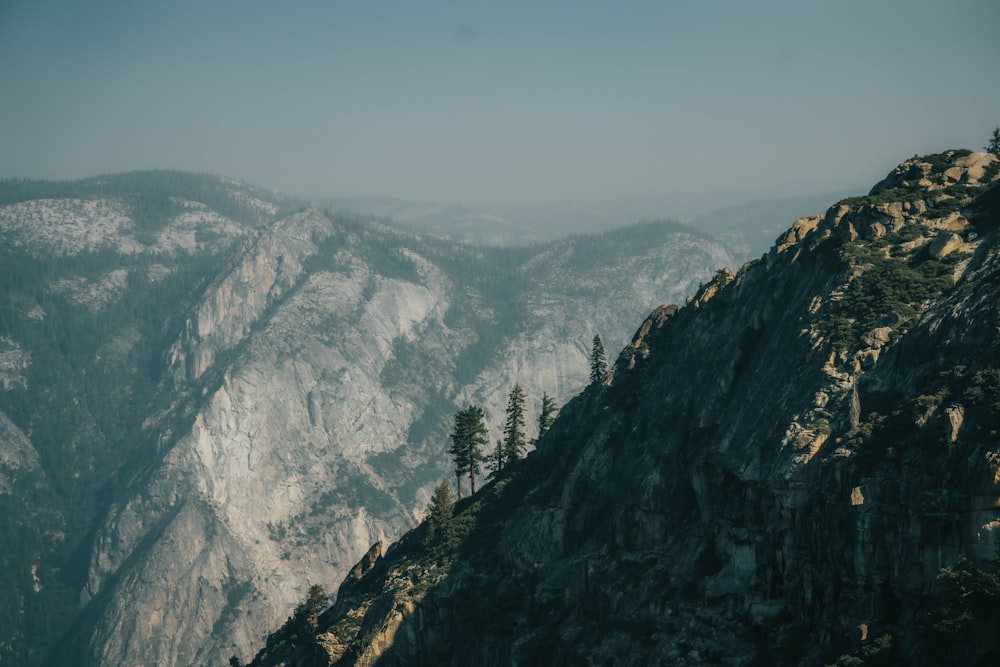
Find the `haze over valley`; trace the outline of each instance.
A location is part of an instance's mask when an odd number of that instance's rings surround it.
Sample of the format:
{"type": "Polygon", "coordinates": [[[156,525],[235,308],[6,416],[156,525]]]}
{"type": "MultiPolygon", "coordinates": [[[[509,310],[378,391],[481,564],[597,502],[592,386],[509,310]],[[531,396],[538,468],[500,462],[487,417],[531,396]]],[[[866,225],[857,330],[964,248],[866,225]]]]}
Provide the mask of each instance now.
{"type": "Polygon", "coordinates": [[[0,10],[0,331],[0,663],[33,666],[667,664],[996,664],[999,586],[1000,263],[1000,92],[996,2],[532,3],[140,3],[2,2],[0,10]]]}

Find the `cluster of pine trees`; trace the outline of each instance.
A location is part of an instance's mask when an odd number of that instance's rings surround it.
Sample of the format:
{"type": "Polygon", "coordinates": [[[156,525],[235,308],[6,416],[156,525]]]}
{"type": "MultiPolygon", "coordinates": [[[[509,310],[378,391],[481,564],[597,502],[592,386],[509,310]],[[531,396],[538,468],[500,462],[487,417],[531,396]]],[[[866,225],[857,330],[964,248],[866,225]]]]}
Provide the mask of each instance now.
{"type": "MultiPolygon", "coordinates": [[[[487,453],[486,448],[489,443],[484,410],[481,406],[472,404],[456,413],[449,451],[454,465],[458,498],[462,496],[462,478],[468,475],[470,492],[474,494],[476,490],[476,476],[481,464],[485,464],[491,476],[496,476],[511,463],[523,457],[526,451],[528,442],[525,431],[526,423],[525,415],[527,395],[520,384],[516,383],[510,393],[505,414],[503,438],[497,440],[492,453],[487,453]]],[[[542,437],[554,421],[557,408],[553,398],[544,392],[538,420],[538,438],[542,437]]]]}
{"type": "MultiPolygon", "coordinates": [[[[503,437],[497,440],[491,453],[485,452],[488,445],[488,431],[485,424],[485,412],[481,406],[472,404],[456,413],[449,452],[455,467],[457,497],[462,498],[462,478],[468,475],[470,494],[476,493],[476,476],[481,462],[485,464],[491,476],[496,477],[509,465],[524,456],[528,443],[525,431],[526,422],[525,411],[527,395],[519,383],[515,384],[509,395],[504,422],[503,437]]],[[[600,335],[594,335],[590,360],[590,385],[599,385],[605,382],[608,370],[606,355],[600,335]]],[[[557,410],[555,399],[543,392],[537,425],[536,444],[553,424],[557,410]]]]}

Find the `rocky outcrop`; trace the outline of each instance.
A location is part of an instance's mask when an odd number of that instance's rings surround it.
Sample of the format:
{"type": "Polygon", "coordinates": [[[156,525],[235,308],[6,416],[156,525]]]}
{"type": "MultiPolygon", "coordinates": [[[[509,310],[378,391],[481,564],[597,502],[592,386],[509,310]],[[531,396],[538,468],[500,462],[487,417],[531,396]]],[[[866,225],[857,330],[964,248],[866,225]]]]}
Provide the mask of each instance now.
{"type": "MultiPolygon", "coordinates": [[[[538,400],[543,390],[562,400],[585,383],[587,335],[599,326],[606,332],[622,303],[646,302],[647,281],[675,281],[678,277],[620,274],[630,282],[618,287],[610,275],[611,260],[590,267],[605,274],[601,287],[613,294],[594,300],[594,291],[580,289],[579,271],[554,252],[533,276],[528,306],[543,312],[520,323],[520,332],[501,342],[485,360],[471,355],[488,328],[510,317],[492,305],[478,315],[445,269],[410,249],[397,255],[413,270],[407,278],[389,277],[375,270],[358,251],[361,239],[311,210],[285,222],[248,249],[230,272],[211,285],[170,357],[188,369],[182,380],[205,392],[187,427],[159,437],[170,443],[161,464],[110,512],[96,538],[84,600],[97,611],[92,662],[114,662],[124,655],[159,655],[160,664],[186,664],[248,653],[252,636],[281,623],[312,583],[338,580],[373,541],[390,539],[415,523],[434,483],[448,474],[444,452],[451,412],[469,400],[485,405],[489,415],[500,415],[514,377],[538,400]],[[152,577],[171,579],[175,590],[192,592],[166,598],[152,586],[152,577]],[[456,364],[478,364],[478,372],[462,380],[446,369],[456,364]],[[307,226],[297,247],[280,235],[307,226]],[[176,558],[177,545],[184,545],[190,560],[176,558]],[[309,270],[292,271],[305,265],[307,254],[315,255],[309,270]],[[157,623],[134,624],[133,620],[155,618],[157,623]]],[[[668,252],[680,266],[695,273],[721,255],[699,256],[686,238],[677,247],[652,248],[658,258],[668,252]]],[[[494,417],[490,425],[498,435],[502,424],[494,417]]]]}
{"type": "Polygon", "coordinates": [[[872,188],[869,194],[873,196],[892,189],[910,190],[917,188],[927,193],[939,192],[955,185],[984,186],[1000,179],[1000,175],[995,166],[998,161],[997,156],[990,153],[959,150],[940,154],[913,158],[903,162],[872,188]]]}
{"type": "MultiPolygon", "coordinates": [[[[451,526],[462,537],[458,547],[435,541],[420,527],[391,547],[360,581],[347,581],[312,637],[275,635],[253,662],[260,665],[435,664],[822,664],[874,658],[889,664],[992,664],[1000,653],[995,634],[998,551],[996,424],[1000,422],[1000,301],[995,297],[1000,258],[996,207],[983,210],[983,188],[969,191],[968,228],[943,230],[937,212],[864,198],[837,205],[824,217],[802,220],[767,256],[732,275],[720,272],[685,308],[652,316],[621,355],[609,387],[591,386],[563,409],[556,424],[526,461],[457,506],[451,526]],[[936,238],[954,232],[963,242],[948,255],[928,251],[936,238]]],[[[959,151],[903,163],[874,194],[880,196],[915,177],[914,191],[946,192],[949,183],[980,181],[996,160],[959,151]]]]}
{"type": "Polygon", "coordinates": [[[170,348],[169,357],[176,382],[195,381],[213,364],[217,356],[230,351],[243,341],[266,312],[297,284],[303,272],[303,262],[318,251],[317,245],[334,233],[330,222],[316,210],[312,209],[286,218],[255,241],[249,249],[239,260],[238,266],[223,277],[205,293],[195,313],[187,321],[183,337],[170,348]]]}

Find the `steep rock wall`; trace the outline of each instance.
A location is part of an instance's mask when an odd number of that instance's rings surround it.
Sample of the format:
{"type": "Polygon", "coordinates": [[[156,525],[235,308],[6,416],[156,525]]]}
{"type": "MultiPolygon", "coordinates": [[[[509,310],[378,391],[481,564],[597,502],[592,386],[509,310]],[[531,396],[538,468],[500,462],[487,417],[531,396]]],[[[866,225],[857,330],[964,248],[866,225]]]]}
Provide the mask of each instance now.
{"type": "Polygon", "coordinates": [[[658,234],[641,250],[609,251],[582,263],[569,261],[573,247],[555,250],[545,262],[527,262],[504,303],[490,303],[490,292],[458,276],[438,247],[390,245],[370,229],[341,224],[313,210],[287,218],[244,246],[225,271],[207,286],[167,354],[174,403],[149,417],[144,428],[156,449],[135,468],[96,532],[83,599],[86,620],[73,636],[90,647],[86,655],[55,655],[84,664],[114,664],[140,658],[166,665],[224,662],[231,654],[246,654],[292,611],[311,584],[337,581],[373,541],[392,539],[421,518],[435,481],[450,476],[445,450],[452,412],[470,400],[485,405],[495,434],[513,381],[519,380],[531,394],[530,420],[543,391],[563,401],[586,382],[588,345],[595,329],[612,341],[626,340],[620,313],[647,311],[656,294],[681,296],[728,256],[723,248],[687,233],[658,234]],[[635,258],[627,269],[613,271],[622,255],[635,258]],[[157,584],[170,581],[170,593],[157,584]]]}

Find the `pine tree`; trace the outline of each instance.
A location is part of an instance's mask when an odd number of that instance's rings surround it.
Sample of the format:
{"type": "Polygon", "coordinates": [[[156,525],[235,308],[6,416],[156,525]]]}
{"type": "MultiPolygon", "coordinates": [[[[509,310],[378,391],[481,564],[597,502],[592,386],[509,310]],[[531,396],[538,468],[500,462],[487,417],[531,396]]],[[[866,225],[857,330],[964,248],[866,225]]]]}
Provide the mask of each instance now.
{"type": "Polygon", "coordinates": [[[604,381],[607,371],[607,360],[605,350],[599,334],[595,334],[593,340],[590,362],[591,369],[590,374],[590,384],[600,384],[604,381]]]}
{"type": "Polygon", "coordinates": [[[495,476],[503,469],[505,462],[503,443],[502,439],[497,439],[495,445],[493,452],[489,457],[487,464],[491,476],[495,476]]]}
{"type": "Polygon", "coordinates": [[[509,395],[508,404],[505,415],[504,437],[503,444],[503,462],[505,466],[521,458],[526,450],[525,423],[525,414],[526,394],[519,383],[515,384],[509,395]]]}
{"type": "Polygon", "coordinates": [[[447,482],[442,481],[436,487],[428,507],[427,524],[427,539],[430,544],[439,542],[453,516],[454,508],[454,500],[447,482]]]}
{"type": "Polygon", "coordinates": [[[557,409],[556,404],[554,399],[546,393],[543,394],[540,411],[538,419],[538,435],[536,439],[536,444],[554,423],[557,409]]]}
{"type": "Polygon", "coordinates": [[[446,482],[442,481],[436,487],[428,507],[428,521],[439,526],[443,526],[452,518],[454,509],[454,499],[450,492],[450,488],[446,482]]]}
{"type": "Polygon", "coordinates": [[[1000,127],[994,129],[992,137],[990,141],[986,147],[984,147],[987,152],[1000,157],[1000,127]]]}
{"type": "Polygon", "coordinates": [[[475,405],[471,405],[455,414],[454,432],[451,434],[452,444],[449,450],[454,463],[458,491],[457,495],[461,499],[461,477],[468,472],[471,493],[475,493],[475,478],[479,463],[484,460],[483,447],[488,443],[487,436],[487,430],[484,423],[484,411],[482,407],[475,405]]]}
{"type": "Polygon", "coordinates": [[[293,617],[296,625],[301,626],[307,625],[315,630],[318,624],[318,615],[329,600],[322,585],[317,584],[313,584],[308,591],[306,599],[296,607],[293,617]]]}

